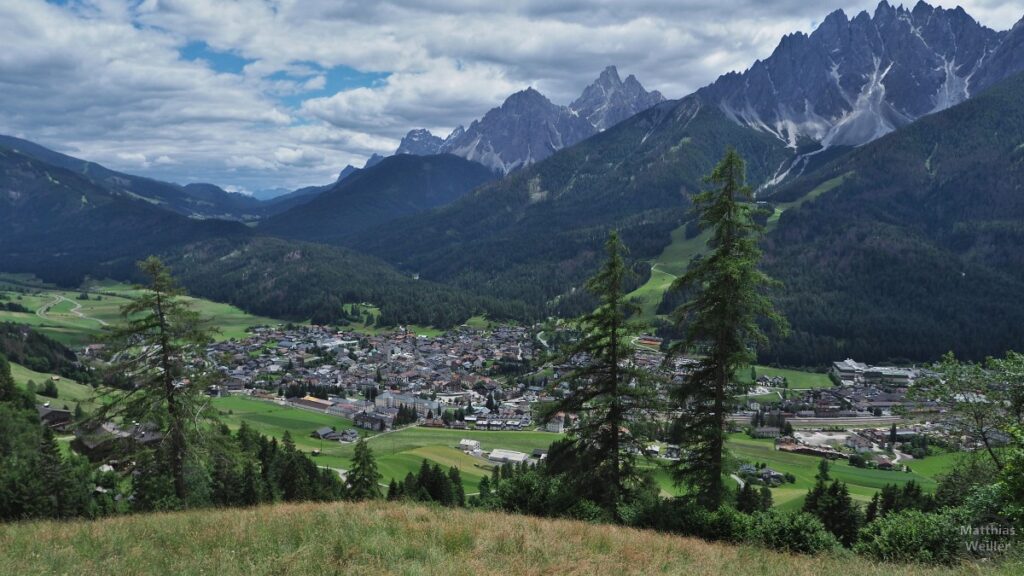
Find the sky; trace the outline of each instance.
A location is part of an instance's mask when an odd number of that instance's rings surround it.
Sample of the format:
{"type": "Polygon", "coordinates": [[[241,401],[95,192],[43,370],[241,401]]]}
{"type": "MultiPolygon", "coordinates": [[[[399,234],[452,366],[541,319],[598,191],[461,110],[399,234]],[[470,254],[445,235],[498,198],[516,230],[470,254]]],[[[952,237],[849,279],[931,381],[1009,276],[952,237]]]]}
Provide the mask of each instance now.
{"type": "MultiPolygon", "coordinates": [[[[442,136],[459,124],[467,125],[517,91],[533,86],[558,104],[568,104],[610,63],[670,98],[681,98],[726,72],[746,70],[757,58],[767,58],[785,33],[810,32],[831,10],[872,11],[878,1],[788,0],[361,0],[0,0],[0,131],[123,171],[181,183],[210,182],[239,193],[329,183],[347,163],[359,166],[373,153],[391,154],[407,130],[424,127],[442,136]]],[[[1024,15],[1024,3],[999,0],[931,1],[949,9],[959,4],[984,25],[999,30],[1008,29],[1024,15]]]]}

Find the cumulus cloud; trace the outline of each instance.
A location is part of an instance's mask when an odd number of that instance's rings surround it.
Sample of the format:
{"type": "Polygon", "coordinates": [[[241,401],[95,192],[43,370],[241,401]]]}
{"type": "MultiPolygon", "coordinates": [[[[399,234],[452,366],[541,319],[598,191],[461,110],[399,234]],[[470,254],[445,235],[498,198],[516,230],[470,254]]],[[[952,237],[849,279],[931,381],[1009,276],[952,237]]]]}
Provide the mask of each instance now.
{"type": "MultiPolygon", "coordinates": [[[[422,126],[441,133],[479,117],[513,92],[532,85],[558,103],[568,103],[609,63],[669,97],[681,97],[729,71],[746,69],[756,59],[768,56],[784,33],[809,31],[835,8],[872,11],[878,1],[732,0],[525,0],[501,3],[461,0],[271,0],[247,2],[224,0],[76,0],[58,5],[39,0],[0,0],[0,36],[6,40],[0,55],[0,132],[20,135],[56,149],[125,170],[176,181],[203,180],[242,190],[300,186],[331,181],[345,164],[360,165],[371,153],[391,153],[406,130],[422,126]],[[372,82],[337,80],[330,73],[339,67],[379,79],[372,82]],[[183,56],[184,47],[199,44],[210,50],[197,59],[183,56]],[[233,59],[234,67],[219,66],[218,55],[233,59]]],[[[959,4],[989,27],[1005,30],[1021,17],[1021,6],[996,0],[932,0],[949,9],[959,4]]]]}

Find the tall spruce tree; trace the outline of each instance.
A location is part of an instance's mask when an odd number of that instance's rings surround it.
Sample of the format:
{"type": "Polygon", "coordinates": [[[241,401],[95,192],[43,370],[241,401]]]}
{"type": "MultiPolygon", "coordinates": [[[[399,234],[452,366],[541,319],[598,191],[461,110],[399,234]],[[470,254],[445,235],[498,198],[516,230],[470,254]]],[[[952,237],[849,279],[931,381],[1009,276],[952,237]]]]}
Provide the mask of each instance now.
{"type": "Polygon", "coordinates": [[[681,414],[677,429],[686,448],[674,471],[676,480],[692,487],[699,502],[713,510],[722,503],[725,488],[720,479],[724,471],[726,419],[734,396],[746,387],[737,378],[737,370],[752,363],[755,358],[754,347],[768,340],[757,322],[767,318],[785,331],[785,323],[763,291],[775,283],[757,268],[761,253],[757,243],[764,229],[753,220],[758,210],[752,200],[752,189],[745,184],[745,165],[738,153],[731,149],[705,180],[712,187],[692,199],[701,229],[710,229],[709,254],[693,263],[684,275],[675,280],[671,289],[692,296],[673,312],[674,324],[686,337],[669,350],[672,355],[687,353],[702,355],[700,364],[675,392],[676,408],[681,414]]]}
{"type": "Polygon", "coordinates": [[[626,299],[625,283],[630,272],[624,261],[626,250],[614,230],[605,243],[607,258],[602,268],[588,282],[586,288],[599,299],[599,307],[582,318],[580,340],[568,348],[567,361],[583,363],[568,376],[569,392],[563,399],[547,407],[544,418],[548,419],[560,412],[574,413],[580,416],[568,439],[549,455],[548,470],[554,474],[562,474],[577,486],[580,495],[595,502],[615,517],[617,505],[642,476],[636,465],[636,455],[644,449],[644,431],[651,427],[641,426],[654,406],[650,375],[633,367],[630,337],[635,330],[628,320],[639,308],[626,299]]]}
{"type": "Polygon", "coordinates": [[[164,437],[165,453],[173,483],[174,493],[181,505],[186,505],[188,493],[186,465],[191,437],[196,437],[208,413],[208,405],[200,392],[215,374],[202,359],[205,346],[211,339],[212,331],[204,327],[204,319],[191,307],[165,265],[155,256],[139,263],[139,268],[148,281],[140,294],[120,310],[124,323],[111,331],[110,338],[114,353],[113,372],[129,380],[131,386],[122,393],[110,396],[93,417],[93,424],[114,420],[137,423],[143,427],[155,426],[164,437]]]}

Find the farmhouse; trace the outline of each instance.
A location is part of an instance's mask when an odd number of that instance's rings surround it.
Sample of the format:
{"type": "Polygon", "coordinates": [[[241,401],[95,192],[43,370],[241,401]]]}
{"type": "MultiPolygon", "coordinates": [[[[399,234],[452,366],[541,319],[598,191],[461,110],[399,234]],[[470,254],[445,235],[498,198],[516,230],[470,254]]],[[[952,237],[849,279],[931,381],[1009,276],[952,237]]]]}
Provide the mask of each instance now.
{"type": "Polygon", "coordinates": [[[459,446],[460,450],[467,452],[472,452],[480,449],[481,447],[480,442],[476,440],[466,439],[461,439],[459,446]]]}
{"type": "Polygon", "coordinates": [[[41,423],[45,426],[52,429],[62,431],[72,422],[72,413],[67,410],[52,408],[48,402],[44,404],[37,406],[37,410],[41,423]]]}

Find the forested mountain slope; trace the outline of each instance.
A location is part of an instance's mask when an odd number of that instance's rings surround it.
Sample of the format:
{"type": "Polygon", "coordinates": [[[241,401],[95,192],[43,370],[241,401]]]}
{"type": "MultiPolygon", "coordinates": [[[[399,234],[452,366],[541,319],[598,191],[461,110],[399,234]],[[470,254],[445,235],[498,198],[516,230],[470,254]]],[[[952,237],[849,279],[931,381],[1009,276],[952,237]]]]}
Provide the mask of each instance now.
{"type": "Polygon", "coordinates": [[[262,203],[254,198],[240,194],[229,193],[212,184],[192,184],[184,186],[115,171],[94,162],[83,160],[59,153],[29,141],[8,136],[0,135],[0,147],[12,150],[31,158],[69,171],[114,195],[142,199],[162,208],[186,216],[240,220],[250,220],[259,216],[262,210],[262,203]]]}
{"type": "Polygon", "coordinates": [[[249,234],[248,229],[240,223],[212,220],[195,220],[161,208],[146,200],[110,192],[80,174],[34,159],[8,148],[0,148],[0,246],[0,270],[32,272],[47,280],[72,285],[79,283],[85,275],[123,277],[134,269],[134,261],[150,254],[162,252],[174,245],[212,237],[232,237],[249,234]]]}
{"type": "Polygon", "coordinates": [[[360,233],[348,245],[365,250],[424,277],[539,306],[552,303],[551,309],[574,315],[585,309],[582,302],[574,306],[571,292],[592,271],[609,228],[617,227],[636,258],[650,257],[669,242],[669,233],[685,219],[691,194],[700,188],[702,178],[730,145],[736,147],[747,159],[752,180],[766,181],[794,153],[773,136],[734,124],[716,107],[706,105],[697,97],[662,103],[545,160],[477,190],[449,206],[360,233]]]}
{"type": "Polygon", "coordinates": [[[767,358],[795,364],[816,363],[849,356],[869,362],[888,358],[933,359],[949,349],[973,359],[1024,346],[1024,166],[1024,75],[1019,75],[958,106],[923,119],[835,161],[781,189],[772,199],[779,202],[796,199],[828,183],[839,185],[798,209],[784,212],[766,242],[765,269],[785,283],[777,298],[795,329],[792,340],[778,344],[767,358]]]}
{"type": "Polygon", "coordinates": [[[260,230],[281,236],[326,242],[336,242],[361,230],[384,224],[398,218],[447,204],[461,197],[478,186],[494,179],[494,174],[482,165],[451,155],[421,156],[402,154],[387,158],[371,167],[355,171],[309,201],[271,218],[260,225],[260,230]]]}

